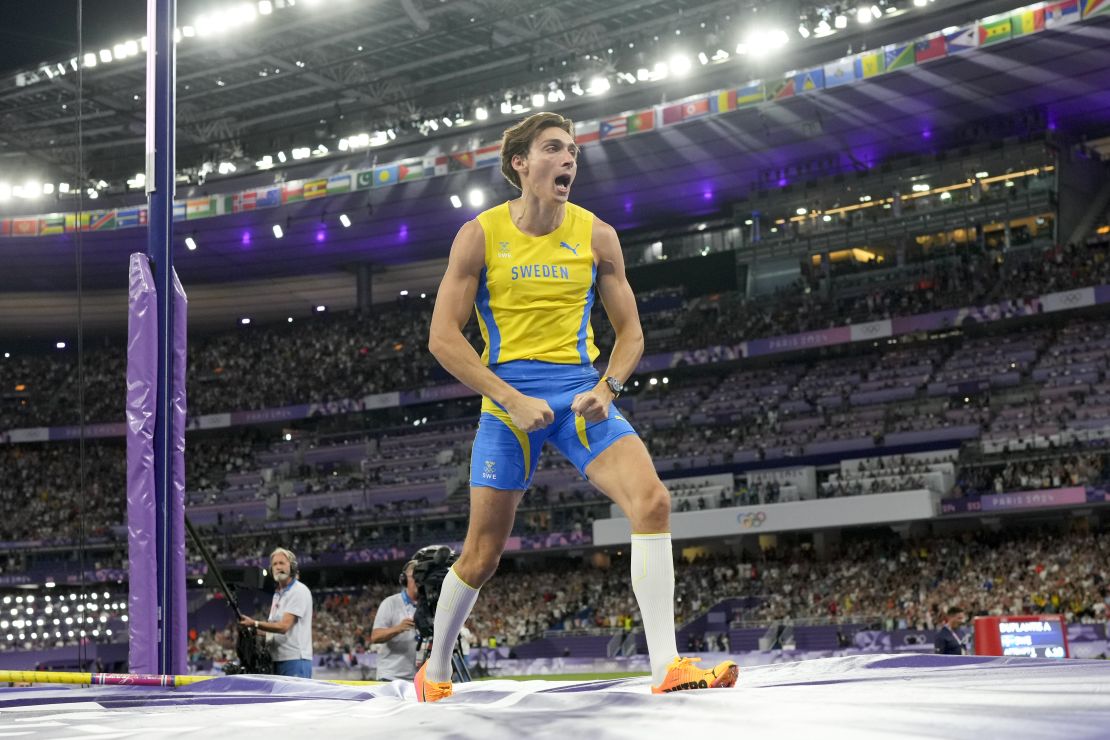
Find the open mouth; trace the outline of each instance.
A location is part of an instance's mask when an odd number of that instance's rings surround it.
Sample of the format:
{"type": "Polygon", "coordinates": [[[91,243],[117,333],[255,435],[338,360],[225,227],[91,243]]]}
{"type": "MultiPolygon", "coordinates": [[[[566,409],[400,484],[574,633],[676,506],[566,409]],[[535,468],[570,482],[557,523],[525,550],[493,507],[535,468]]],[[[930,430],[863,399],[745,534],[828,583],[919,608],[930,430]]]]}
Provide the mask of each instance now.
{"type": "Polygon", "coordinates": [[[569,174],[564,174],[556,177],[555,182],[556,191],[561,194],[565,194],[569,193],[569,190],[572,179],[569,174]]]}

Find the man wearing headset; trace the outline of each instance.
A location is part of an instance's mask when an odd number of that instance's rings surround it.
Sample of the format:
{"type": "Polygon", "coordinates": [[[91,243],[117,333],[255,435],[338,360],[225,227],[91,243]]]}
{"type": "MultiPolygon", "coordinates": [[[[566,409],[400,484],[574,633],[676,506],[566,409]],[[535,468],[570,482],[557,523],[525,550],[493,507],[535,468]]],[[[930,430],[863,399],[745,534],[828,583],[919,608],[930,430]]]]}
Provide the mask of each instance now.
{"type": "Polygon", "coordinates": [[[377,680],[386,681],[398,679],[409,680],[414,679],[417,644],[414,615],[418,598],[418,587],[413,575],[416,561],[408,561],[399,575],[400,592],[392,595],[383,600],[377,611],[370,637],[371,644],[380,644],[377,663],[377,680]]]}
{"type": "Polygon", "coordinates": [[[309,588],[300,582],[296,556],[286,548],[276,548],[270,556],[270,569],[276,584],[268,621],[260,621],[244,616],[241,620],[242,625],[255,628],[266,634],[273,659],[275,675],[311,678],[313,650],[312,641],[312,597],[309,588]]]}

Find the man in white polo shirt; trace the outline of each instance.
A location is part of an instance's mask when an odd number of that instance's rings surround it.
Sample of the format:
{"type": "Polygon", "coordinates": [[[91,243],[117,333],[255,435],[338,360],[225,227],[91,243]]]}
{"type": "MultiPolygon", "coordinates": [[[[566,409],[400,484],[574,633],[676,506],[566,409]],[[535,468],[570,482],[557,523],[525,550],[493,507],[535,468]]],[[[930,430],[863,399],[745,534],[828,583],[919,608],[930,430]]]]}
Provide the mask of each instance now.
{"type": "Polygon", "coordinates": [[[312,641],[312,598],[310,590],[298,578],[297,559],[292,552],[283,548],[276,548],[270,556],[270,568],[276,584],[268,621],[260,621],[244,616],[241,621],[244,626],[255,627],[261,632],[267,633],[268,644],[274,660],[274,670],[276,675],[311,678],[313,650],[312,641]]]}
{"type": "Polygon", "coordinates": [[[399,576],[399,582],[403,587],[401,591],[384,599],[377,611],[370,637],[371,643],[380,645],[377,663],[377,680],[413,679],[416,669],[417,634],[414,623],[414,615],[418,598],[417,584],[413,576],[416,561],[408,561],[399,576]]]}

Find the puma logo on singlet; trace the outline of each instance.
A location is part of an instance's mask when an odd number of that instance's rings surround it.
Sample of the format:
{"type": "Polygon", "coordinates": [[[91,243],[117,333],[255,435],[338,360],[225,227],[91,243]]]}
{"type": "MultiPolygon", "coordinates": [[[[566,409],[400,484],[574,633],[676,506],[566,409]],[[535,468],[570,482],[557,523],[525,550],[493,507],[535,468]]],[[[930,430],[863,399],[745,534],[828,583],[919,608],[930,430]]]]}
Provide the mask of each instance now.
{"type": "Polygon", "coordinates": [[[560,246],[570,251],[577,256],[577,252],[578,244],[574,245],[573,247],[566,242],[561,240],[560,246]]]}

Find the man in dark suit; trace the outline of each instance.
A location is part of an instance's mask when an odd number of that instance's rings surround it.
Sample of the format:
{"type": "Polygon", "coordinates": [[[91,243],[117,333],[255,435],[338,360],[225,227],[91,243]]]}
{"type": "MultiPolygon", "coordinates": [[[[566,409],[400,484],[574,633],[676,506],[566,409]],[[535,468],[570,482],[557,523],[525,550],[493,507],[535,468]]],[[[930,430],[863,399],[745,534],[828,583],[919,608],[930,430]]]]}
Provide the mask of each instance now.
{"type": "Polygon", "coordinates": [[[935,653],[946,655],[963,655],[966,651],[964,644],[957,632],[960,626],[966,621],[965,611],[959,607],[952,607],[947,610],[944,622],[935,639],[935,653]]]}

